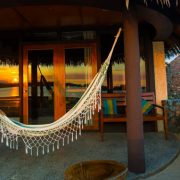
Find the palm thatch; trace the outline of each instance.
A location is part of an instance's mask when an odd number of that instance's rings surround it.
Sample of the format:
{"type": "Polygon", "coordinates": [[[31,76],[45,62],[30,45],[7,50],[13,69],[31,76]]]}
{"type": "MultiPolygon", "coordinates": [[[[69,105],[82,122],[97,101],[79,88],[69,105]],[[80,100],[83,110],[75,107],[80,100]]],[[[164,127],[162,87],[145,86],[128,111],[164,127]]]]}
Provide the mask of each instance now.
{"type": "MultiPolygon", "coordinates": [[[[148,0],[144,0],[144,2],[147,6],[149,1],[153,1],[157,3],[158,5],[170,7],[172,2],[173,1],[174,2],[175,1],[177,7],[178,3],[178,0],[148,0]]],[[[128,8],[129,6],[129,0],[125,0],[126,7],[128,8]]]]}

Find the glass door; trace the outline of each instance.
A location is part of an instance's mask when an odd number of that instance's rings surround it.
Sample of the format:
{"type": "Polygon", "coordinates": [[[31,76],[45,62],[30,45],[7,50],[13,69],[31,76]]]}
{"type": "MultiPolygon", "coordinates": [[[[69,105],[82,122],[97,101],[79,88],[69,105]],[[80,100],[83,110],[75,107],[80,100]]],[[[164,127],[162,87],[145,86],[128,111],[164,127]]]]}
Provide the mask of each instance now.
{"type": "Polygon", "coordinates": [[[24,46],[23,51],[23,94],[23,122],[27,124],[44,124],[52,122],[60,117],[65,114],[66,110],[65,105],[65,93],[63,93],[63,89],[65,89],[65,81],[64,62],[64,58],[63,52],[61,47],[53,44],[51,45],[30,45],[24,46]]]}
{"type": "MultiPolygon", "coordinates": [[[[90,83],[97,72],[97,52],[96,43],[74,43],[72,44],[69,43],[65,44],[39,45],[30,45],[24,46],[23,53],[23,96],[23,123],[39,124],[50,123],[59,118],[72,108],[75,105],[82,95],[87,87],[90,83]]],[[[94,123],[88,125],[86,129],[98,129],[98,118],[94,118],[94,123]]]]}
{"type": "MultiPolygon", "coordinates": [[[[78,44],[72,45],[71,43],[71,46],[67,45],[64,47],[65,57],[65,77],[66,97],[66,111],[69,111],[78,101],[90,83],[97,72],[97,63],[96,48],[95,44],[78,44]]],[[[93,122],[93,124],[88,124],[85,129],[97,129],[98,125],[97,120],[98,119],[94,117],[93,122]]]]}
{"type": "Polygon", "coordinates": [[[54,121],[54,76],[53,55],[53,50],[29,50],[28,53],[28,106],[28,119],[30,124],[42,124],[49,123],[54,121]]]}

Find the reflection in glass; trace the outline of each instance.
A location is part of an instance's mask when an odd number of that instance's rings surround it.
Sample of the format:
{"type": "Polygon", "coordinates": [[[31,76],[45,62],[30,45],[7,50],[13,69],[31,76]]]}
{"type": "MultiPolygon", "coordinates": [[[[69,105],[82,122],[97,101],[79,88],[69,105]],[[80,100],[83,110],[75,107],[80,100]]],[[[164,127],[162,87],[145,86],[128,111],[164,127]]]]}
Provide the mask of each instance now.
{"type": "MultiPolygon", "coordinates": [[[[120,62],[118,63],[119,62],[114,62],[112,66],[113,83],[113,92],[121,92],[125,91],[125,63],[120,62]]],[[[145,66],[145,62],[142,58],[140,61],[140,66],[141,80],[141,84],[142,92],[146,92],[146,77],[145,66]]]]}
{"type": "Polygon", "coordinates": [[[73,49],[65,49],[65,61],[66,85],[66,111],[70,110],[76,103],[82,95],[85,90],[91,81],[92,79],[92,49],[90,48],[75,48],[73,49]]]}
{"type": "Polygon", "coordinates": [[[17,65],[7,64],[1,63],[0,66],[0,97],[14,97],[19,96],[19,66],[17,65]]]}
{"type": "Polygon", "coordinates": [[[35,124],[43,124],[53,122],[54,116],[54,98],[53,93],[54,79],[53,58],[53,51],[51,50],[32,50],[28,52],[28,82],[29,88],[28,95],[29,119],[30,123],[35,124]]]}

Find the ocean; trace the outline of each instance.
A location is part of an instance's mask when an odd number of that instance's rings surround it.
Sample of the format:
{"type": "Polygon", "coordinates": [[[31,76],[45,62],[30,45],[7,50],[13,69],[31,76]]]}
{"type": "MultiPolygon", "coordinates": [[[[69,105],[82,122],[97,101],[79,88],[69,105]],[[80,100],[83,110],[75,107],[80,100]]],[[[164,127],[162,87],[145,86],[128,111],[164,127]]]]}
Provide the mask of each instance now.
{"type": "MultiPolygon", "coordinates": [[[[5,88],[0,88],[0,97],[15,97],[19,96],[19,87],[3,87],[5,88]]],[[[76,97],[80,98],[85,90],[85,88],[83,87],[69,87],[69,85],[67,89],[66,87],[66,97],[76,97]]],[[[50,95],[46,88],[44,86],[44,96],[50,96],[50,95]]],[[[29,96],[31,96],[31,87],[29,87],[29,96]]],[[[40,96],[40,89],[38,86],[38,96],[40,96]]],[[[53,87],[52,88],[53,90],[53,87]]]]}

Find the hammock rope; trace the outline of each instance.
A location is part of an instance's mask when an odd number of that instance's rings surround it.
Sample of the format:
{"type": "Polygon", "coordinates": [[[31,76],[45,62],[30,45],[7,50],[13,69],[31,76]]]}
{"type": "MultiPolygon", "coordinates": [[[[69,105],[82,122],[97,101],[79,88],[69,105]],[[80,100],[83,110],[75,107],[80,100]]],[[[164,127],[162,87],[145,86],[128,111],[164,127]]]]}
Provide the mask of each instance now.
{"type": "Polygon", "coordinates": [[[51,87],[45,77],[42,73],[41,69],[40,69],[39,65],[37,66],[41,76],[40,77],[40,86],[41,92],[40,90],[41,94],[40,92],[41,96],[42,97],[44,93],[43,92],[43,87],[44,85],[53,99],[54,93],[51,87]]]}
{"type": "Polygon", "coordinates": [[[54,122],[49,124],[35,125],[28,125],[9,119],[5,114],[5,113],[0,110],[0,125],[1,139],[1,143],[5,142],[7,146],[13,149],[18,149],[18,143],[20,137],[22,139],[25,145],[25,153],[30,155],[36,154],[37,156],[41,153],[42,154],[48,153],[65,145],[65,143],[69,144],[71,140],[72,141],[76,140],[81,133],[84,125],[88,123],[92,123],[92,118],[94,114],[96,109],[100,112],[101,106],[101,87],[106,75],[107,70],[109,66],[113,51],[118,39],[120,35],[121,29],[119,29],[111,49],[109,54],[107,58],[101,67],[99,71],[95,76],[86,90],[75,106],[60,118],[54,122]]]}

